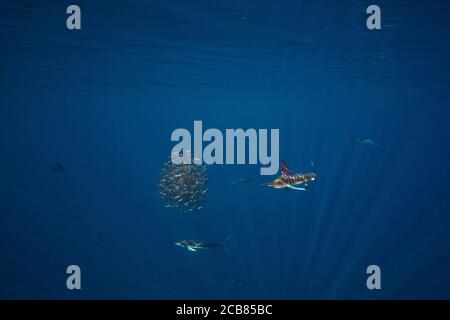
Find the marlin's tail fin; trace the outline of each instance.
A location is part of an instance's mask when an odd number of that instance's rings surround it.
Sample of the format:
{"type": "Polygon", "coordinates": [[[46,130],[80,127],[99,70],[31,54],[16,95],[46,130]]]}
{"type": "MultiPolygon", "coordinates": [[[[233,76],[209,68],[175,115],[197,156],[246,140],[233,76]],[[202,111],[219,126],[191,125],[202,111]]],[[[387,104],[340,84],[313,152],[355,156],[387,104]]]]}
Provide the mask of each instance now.
{"type": "Polygon", "coordinates": [[[228,253],[230,253],[228,248],[227,246],[227,242],[233,237],[230,235],[224,240],[223,245],[224,250],[228,253]]]}

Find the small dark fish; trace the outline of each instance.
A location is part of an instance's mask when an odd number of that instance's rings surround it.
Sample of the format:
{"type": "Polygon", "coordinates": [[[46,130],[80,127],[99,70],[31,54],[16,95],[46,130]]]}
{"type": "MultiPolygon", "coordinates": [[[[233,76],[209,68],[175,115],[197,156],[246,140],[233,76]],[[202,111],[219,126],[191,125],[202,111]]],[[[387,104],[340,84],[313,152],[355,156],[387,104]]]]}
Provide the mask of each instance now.
{"type": "Polygon", "coordinates": [[[28,9],[35,9],[38,7],[34,4],[30,3],[24,3],[23,6],[28,9]]]}
{"type": "Polygon", "coordinates": [[[63,166],[58,162],[57,161],[55,166],[51,166],[50,169],[53,172],[64,172],[65,170],[63,166]]]}
{"type": "Polygon", "coordinates": [[[253,180],[250,178],[246,178],[242,177],[236,180],[231,181],[232,184],[243,183],[250,182],[253,180]]]}
{"type": "Polygon", "coordinates": [[[350,140],[354,143],[358,143],[358,144],[374,146],[375,145],[375,141],[369,138],[360,138],[354,137],[350,140]]]}

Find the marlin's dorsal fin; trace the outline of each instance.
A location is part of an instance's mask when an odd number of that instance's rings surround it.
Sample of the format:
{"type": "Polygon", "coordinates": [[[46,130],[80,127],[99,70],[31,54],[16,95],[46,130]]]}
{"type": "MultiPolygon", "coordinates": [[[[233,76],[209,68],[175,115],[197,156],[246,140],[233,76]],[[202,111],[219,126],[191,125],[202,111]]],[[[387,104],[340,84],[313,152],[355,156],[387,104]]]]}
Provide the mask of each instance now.
{"type": "Polygon", "coordinates": [[[295,172],[292,171],[288,169],[285,161],[283,160],[282,159],[281,170],[282,175],[295,175],[295,172]]]}

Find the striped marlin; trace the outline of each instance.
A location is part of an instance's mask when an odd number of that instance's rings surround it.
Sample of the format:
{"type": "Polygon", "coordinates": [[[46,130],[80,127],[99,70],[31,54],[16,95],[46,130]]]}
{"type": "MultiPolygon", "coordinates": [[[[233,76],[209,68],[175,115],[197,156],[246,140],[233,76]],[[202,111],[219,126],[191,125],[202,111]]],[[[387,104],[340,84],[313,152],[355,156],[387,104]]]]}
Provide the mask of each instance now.
{"type": "Polygon", "coordinates": [[[285,161],[282,161],[281,170],[281,176],[280,176],[271,182],[266,185],[272,187],[276,189],[282,189],[287,188],[295,190],[305,190],[308,185],[309,181],[314,181],[316,178],[316,174],[312,173],[298,174],[288,169],[285,161]],[[294,187],[299,185],[302,185],[302,187],[294,187]]]}
{"type": "Polygon", "coordinates": [[[192,240],[183,240],[173,243],[176,245],[185,248],[189,251],[191,252],[195,252],[201,249],[218,248],[224,248],[224,250],[228,253],[229,251],[226,245],[229,240],[231,239],[231,235],[227,237],[223,243],[217,243],[199,242],[192,240]]]}

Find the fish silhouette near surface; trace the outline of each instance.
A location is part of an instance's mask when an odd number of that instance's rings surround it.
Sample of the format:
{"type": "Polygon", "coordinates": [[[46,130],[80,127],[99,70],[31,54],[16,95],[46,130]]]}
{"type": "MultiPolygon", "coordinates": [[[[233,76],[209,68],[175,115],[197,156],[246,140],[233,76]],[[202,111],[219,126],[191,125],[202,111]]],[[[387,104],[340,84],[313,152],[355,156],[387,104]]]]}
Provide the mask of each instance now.
{"type": "Polygon", "coordinates": [[[373,139],[367,138],[360,138],[354,137],[350,140],[354,143],[360,144],[364,145],[373,146],[375,145],[375,141],[373,139]]]}
{"type": "Polygon", "coordinates": [[[51,166],[50,169],[53,172],[64,172],[65,170],[65,168],[58,162],[57,161],[55,166],[51,166]]]}

